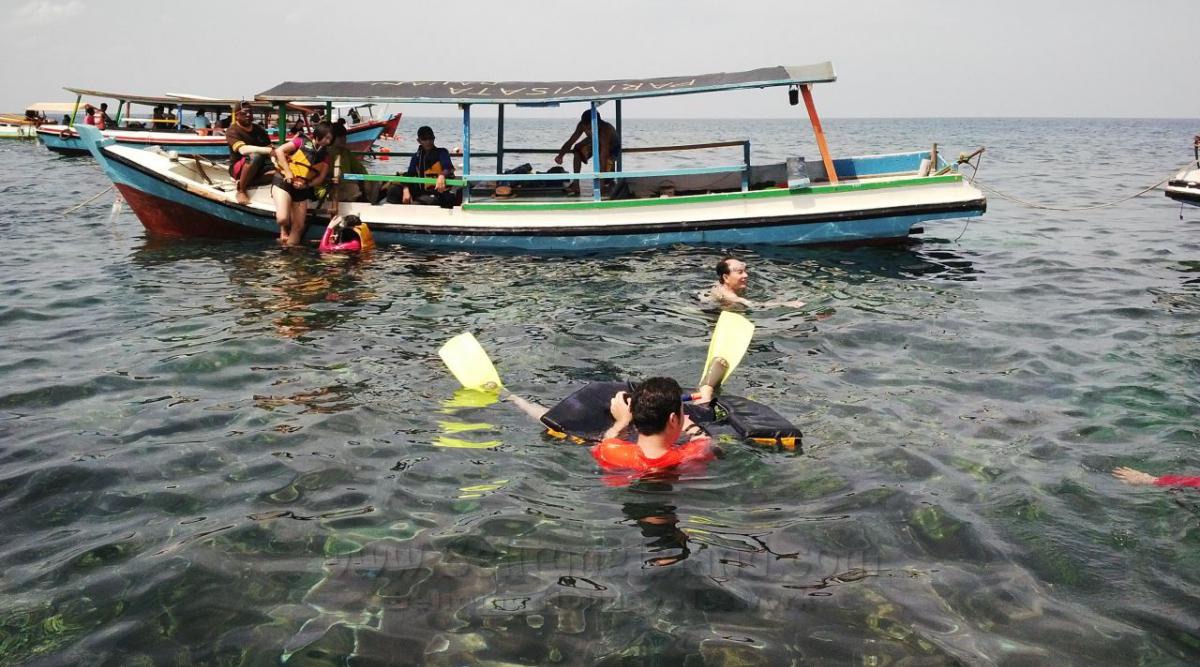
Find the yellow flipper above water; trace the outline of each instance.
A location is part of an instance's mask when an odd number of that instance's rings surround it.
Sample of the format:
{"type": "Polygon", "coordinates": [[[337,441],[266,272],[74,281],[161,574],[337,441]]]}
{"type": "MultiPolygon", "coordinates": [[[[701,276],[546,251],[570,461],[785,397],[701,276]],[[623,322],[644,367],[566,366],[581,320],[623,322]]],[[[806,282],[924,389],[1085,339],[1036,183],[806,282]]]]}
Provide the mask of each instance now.
{"type": "Polygon", "coordinates": [[[439,350],[439,355],[447,367],[464,388],[496,392],[503,388],[498,374],[488,355],[470,332],[464,332],[446,342],[439,350]]]}
{"type": "Polygon", "coordinates": [[[722,358],[727,362],[728,368],[722,378],[722,382],[730,375],[740,362],[746,352],[754,331],[754,324],[743,316],[734,312],[723,311],[715,325],[706,360],[701,376],[701,383],[705,377],[714,358],[722,358]]]}

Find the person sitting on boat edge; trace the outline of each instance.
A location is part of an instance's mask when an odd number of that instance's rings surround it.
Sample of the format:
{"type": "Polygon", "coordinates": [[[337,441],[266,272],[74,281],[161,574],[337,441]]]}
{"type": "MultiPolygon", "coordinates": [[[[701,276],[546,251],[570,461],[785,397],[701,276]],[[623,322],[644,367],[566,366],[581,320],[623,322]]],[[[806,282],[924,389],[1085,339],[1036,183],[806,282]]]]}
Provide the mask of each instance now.
{"type": "Polygon", "coordinates": [[[448,150],[435,145],[435,134],[430,126],[422,126],[418,129],[417,136],[419,145],[417,151],[411,158],[404,176],[417,176],[436,179],[435,184],[418,185],[402,184],[399,193],[399,202],[396,201],[396,188],[389,189],[388,198],[389,203],[438,205],[444,208],[452,208],[455,202],[454,193],[446,186],[446,179],[454,176],[454,166],[448,150]]]}
{"type": "Polygon", "coordinates": [[[249,187],[268,184],[276,173],[272,170],[263,168],[268,162],[274,150],[267,132],[262,126],[253,122],[251,106],[244,101],[235,112],[231,123],[225,134],[227,144],[230,149],[230,164],[229,173],[237,181],[236,199],[239,204],[246,205],[250,201],[247,191],[249,187]]]}
{"type": "Polygon", "coordinates": [[[652,377],[641,383],[630,396],[624,392],[618,392],[610,401],[610,411],[615,423],[605,432],[602,441],[591,449],[592,455],[605,470],[649,471],[674,467],[686,463],[703,463],[716,457],[710,438],[702,435],[700,431],[683,412],[680,385],[674,379],[666,377],[652,377]],[[620,439],[619,434],[632,423],[638,433],[636,443],[620,439]],[[682,433],[694,437],[682,445],[676,444],[682,433]]]}
{"type": "Polygon", "coordinates": [[[1165,487],[1183,487],[1200,488],[1200,477],[1194,476],[1168,475],[1156,476],[1127,467],[1117,467],[1112,472],[1113,476],[1124,483],[1132,485],[1151,485],[1165,487]]]}
{"type": "Polygon", "coordinates": [[[774,302],[755,303],[744,296],[748,286],[749,273],[746,263],[731,256],[725,256],[716,265],[717,282],[710,289],[707,295],[708,299],[723,307],[735,306],[760,307],[769,307],[784,306],[800,308],[806,304],[802,301],[774,302]]]}
{"type": "Polygon", "coordinates": [[[276,219],[280,229],[280,241],[289,246],[296,246],[301,243],[307,217],[308,201],[315,198],[313,188],[324,183],[330,170],[328,147],[333,141],[332,124],[324,120],[313,128],[311,139],[300,134],[276,148],[274,155],[279,170],[272,181],[272,195],[276,208],[276,219]]]}
{"type": "MultiPolygon", "coordinates": [[[[588,162],[592,154],[592,109],[583,112],[573,133],[563,145],[554,159],[555,163],[561,165],[565,154],[569,152],[573,153],[573,172],[579,173],[583,163],[588,162]]],[[[600,160],[599,159],[600,171],[611,172],[616,170],[616,162],[621,150],[621,142],[615,126],[601,119],[598,110],[595,116],[598,124],[600,160]]],[[[566,189],[578,193],[578,182],[574,182],[566,189]]]]}
{"type": "Polygon", "coordinates": [[[99,120],[101,121],[99,125],[100,129],[104,129],[111,126],[115,128],[115,124],[112,118],[107,113],[108,104],[106,102],[100,104],[99,113],[100,116],[99,120]]]}
{"type": "Polygon", "coordinates": [[[97,121],[95,108],[90,104],[84,105],[84,124],[88,125],[97,126],[97,121]]]}

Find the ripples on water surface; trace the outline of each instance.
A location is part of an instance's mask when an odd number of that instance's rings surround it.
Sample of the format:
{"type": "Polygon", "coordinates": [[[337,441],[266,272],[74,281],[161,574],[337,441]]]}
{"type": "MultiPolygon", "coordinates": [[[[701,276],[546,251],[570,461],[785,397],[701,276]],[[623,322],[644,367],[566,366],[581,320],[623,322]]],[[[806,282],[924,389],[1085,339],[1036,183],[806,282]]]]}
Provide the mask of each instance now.
{"type": "MultiPolygon", "coordinates": [[[[0,664],[211,664],[371,664],[785,664],[792,661],[894,663],[1194,663],[1200,653],[1200,494],[1120,487],[1106,472],[1121,463],[1158,472],[1200,470],[1196,417],[1200,351],[1200,212],[1184,211],[1158,194],[1087,214],[1032,212],[996,199],[956,244],[963,222],[928,224],[925,242],[908,248],[835,250],[763,249],[746,252],[758,296],[808,300],[807,309],[754,312],[758,335],[729,389],[773,406],[806,430],[804,456],[734,445],[703,476],[617,488],[604,485],[585,449],[553,441],[509,406],[453,401],[455,384],[435,356],[441,341],[468,328],[486,344],[510,388],[550,404],[589,380],[667,374],[694,381],[713,321],[689,295],[706,284],[721,248],[686,248],[569,258],[385,249],[366,259],[325,258],[259,243],[155,244],[127,210],[111,218],[107,198],[64,218],[59,213],[108,185],[94,164],[11,142],[1,147],[0,222],[8,251],[0,259],[0,527],[0,664]]],[[[980,178],[1024,198],[1072,203],[1108,201],[1152,183],[1186,160],[1193,124],[1174,121],[829,121],[838,152],[907,151],[937,139],[954,151],[989,145],[980,178]]],[[[627,144],[801,135],[804,126],[772,121],[630,122],[627,144]]],[[[513,122],[521,140],[554,143],[563,127],[513,122]]],[[[759,157],[816,152],[802,142],[759,157]]]]}

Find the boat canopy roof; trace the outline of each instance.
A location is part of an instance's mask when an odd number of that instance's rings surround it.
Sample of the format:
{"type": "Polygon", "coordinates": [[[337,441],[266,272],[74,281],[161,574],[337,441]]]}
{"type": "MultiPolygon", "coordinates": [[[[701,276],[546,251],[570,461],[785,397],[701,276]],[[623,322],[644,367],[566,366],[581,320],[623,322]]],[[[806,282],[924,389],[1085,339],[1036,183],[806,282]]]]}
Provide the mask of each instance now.
{"type": "Polygon", "coordinates": [[[640,98],[741,89],[833,82],[837,79],[831,62],[801,66],[774,66],[739,72],[676,76],[645,79],[617,79],[598,81],[517,82],[513,81],[373,81],[351,82],[284,82],[256,96],[258,100],[280,102],[370,101],[383,103],[488,104],[514,103],[525,104],[546,104],[640,98]]]}
{"type": "Polygon", "coordinates": [[[137,104],[169,106],[173,108],[181,106],[188,110],[207,109],[222,107],[228,109],[238,105],[245,100],[251,102],[255,108],[266,109],[271,105],[253,99],[247,100],[227,98],[227,99],[180,94],[148,95],[118,92],[100,91],[86,89],[67,87],[66,90],[81,96],[123,101],[137,104]]]}
{"type": "MultiPolygon", "coordinates": [[[[26,106],[26,110],[45,113],[71,113],[76,107],[76,102],[39,102],[26,106]]],[[[81,100],[80,109],[85,102],[81,100]]]]}

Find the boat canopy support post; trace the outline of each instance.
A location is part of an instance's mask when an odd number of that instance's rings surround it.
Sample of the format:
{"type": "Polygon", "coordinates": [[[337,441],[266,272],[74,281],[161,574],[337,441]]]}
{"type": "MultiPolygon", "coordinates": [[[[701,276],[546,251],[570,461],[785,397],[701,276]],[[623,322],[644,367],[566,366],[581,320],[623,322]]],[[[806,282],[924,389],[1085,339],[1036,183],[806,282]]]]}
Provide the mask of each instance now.
{"type": "Polygon", "coordinates": [[[742,143],[743,149],[743,157],[744,169],[742,172],[742,181],[741,186],[742,192],[747,192],[749,188],[750,171],[751,167],[750,143],[748,140],[742,143]]]}
{"type": "Polygon", "coordinates": [[[461,107],[463,111],[463,178],[466,182],[463,188],[463,204],[469,203],[470,199],[470,182],[467,180],[470,174],[470,157],[471,135],[470,104],[463,104],[461,107]]]}
{"type": "Polygon", "coordinates": [[[326,101],[325,106],[325,115],[324,120],[332,122],[332,118],[333,106],[332,101],[326,101]]]}
{"type": "Polygon", "coordinates": [[[74,106],[71,116],[70,123],[73,127],[76,123],[77,114],[80,106],[82,95],[77,95],[74,106]]]}
{"type": "Polygon", "coordinates": [[[497,143],[496,156],[497,160],[496,167],[496,173],[500,174],[504,173],[503,167],[504,149],[504,126],[505,104],[498,104],[497,127],[497,143]]]}
{"type": "Polygon", "coordinates": [[[281,144],[286,140],[287,134],[286,103],[276,103],[276,108],[278,116],[277,121],[277,142],[281,144]]]}
{"type": "MultiPolygon", "coordinates": [[[[623,135],[622,108],[622,99],[615,99],[615,126],[618,142],[623,135]]],[[[623,171],[623,151],[617,154],[616,163],[616,171],[623,171]]]]}
{"type": "Polygon", "coordinates": [[[590,102],[591,120],[592,158],[591,156],[592,170],[594,175],[592,180],[593,186],[593,201],[600,201],[602,192],[601,181],[598,176],[604,167],[600,165],[599,138],[599,119],[597,105],[595,101],[590,102]]]}
{"type": "Polygon", "coordinates": [[[118,103],[116,111],[117,114],[114,120],[114,129],[120,124],[125,106],[126,106],[126,100],[118,100],[118,103]]]}
{"type": "Polygon", "coordinates": [[[183,122],[184,108],[182,104],[178,104],[176,111],[177,114],[176,119],[176,130],[182,130],[183,122]]]}
{"type": "Polygon", "coordinates": [[[824,166],[830,183],[835,185],[839,182],[828,148],[821,123],[816,110],[811,91],[811,84],[804,84],[800,87],[824,166]]]}

